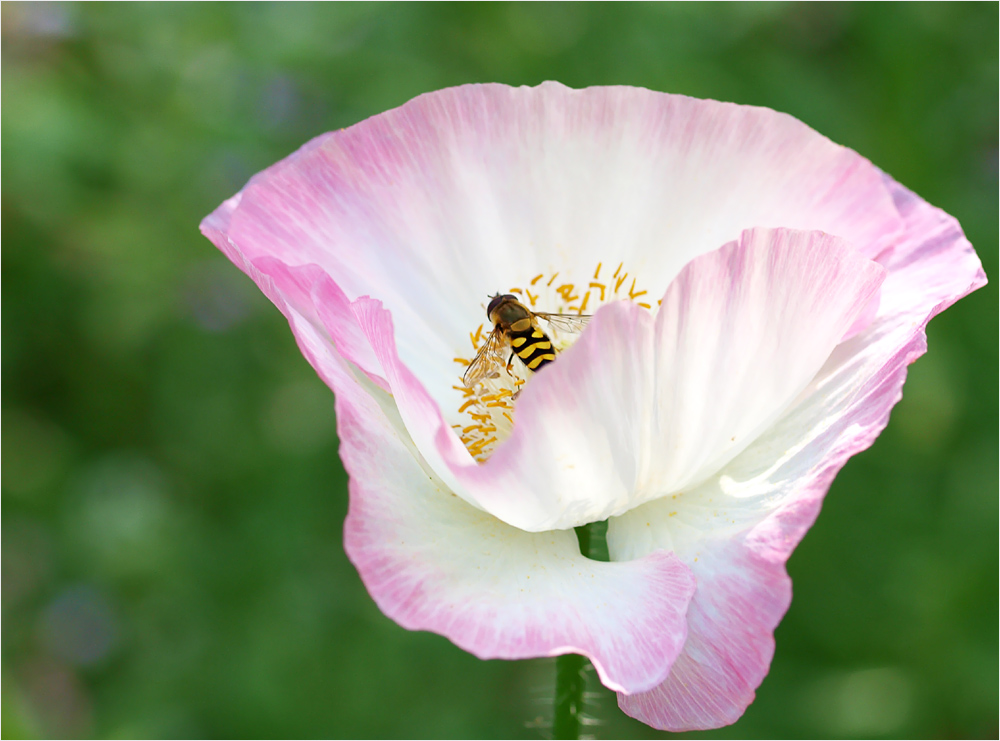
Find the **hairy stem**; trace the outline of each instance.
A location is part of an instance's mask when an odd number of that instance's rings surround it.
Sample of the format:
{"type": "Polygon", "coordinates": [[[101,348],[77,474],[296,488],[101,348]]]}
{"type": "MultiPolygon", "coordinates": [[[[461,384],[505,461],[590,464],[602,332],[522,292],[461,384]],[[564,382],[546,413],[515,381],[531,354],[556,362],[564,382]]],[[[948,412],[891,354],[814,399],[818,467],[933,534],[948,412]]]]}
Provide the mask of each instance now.
{"type": "MultiPolygon", "coordinates": [[[[585,671],[589,662],[585,657],[572,654],[557,657],[556,668],[556,683],[553,732],[554,739],[580,739],[586,682],[585,671]]],[[[597,522],[576,528],[581,554],[589,559],[608,561],[606,538],[607,522],[597,522]]]]}
{"type": "Polygon", "coordinates": [[[557,676],[556,680],[555,709],[553,727],[553,739],[579,739],[580,735],[583,698],[586,683],[584,672],[588,661],[585,657],[573,654],[558,656],[556,663],[557,676]]]}

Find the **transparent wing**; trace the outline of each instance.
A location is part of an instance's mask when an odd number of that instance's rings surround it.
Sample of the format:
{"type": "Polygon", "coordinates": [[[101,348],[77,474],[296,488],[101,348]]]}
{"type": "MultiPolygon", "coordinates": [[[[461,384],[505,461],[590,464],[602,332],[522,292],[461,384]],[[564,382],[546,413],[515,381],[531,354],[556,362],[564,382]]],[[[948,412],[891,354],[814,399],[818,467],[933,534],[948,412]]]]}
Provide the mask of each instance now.
{"type": "Polygon", "coordinates": [[[553,314],[539,312],[534,315],[543,320],[548,324],[552,331],[562,337],[571,337],[581,333],[591,318],[591,315],[553,314]]]}
{"type": "Polygon", "coordinates": [[[470,388],[480,381],[494,373],[499,374],[506,366],[509,341],[505,333],[496,327],[490,334],[468,367],[463,377],[463,383],[470,388]]]}

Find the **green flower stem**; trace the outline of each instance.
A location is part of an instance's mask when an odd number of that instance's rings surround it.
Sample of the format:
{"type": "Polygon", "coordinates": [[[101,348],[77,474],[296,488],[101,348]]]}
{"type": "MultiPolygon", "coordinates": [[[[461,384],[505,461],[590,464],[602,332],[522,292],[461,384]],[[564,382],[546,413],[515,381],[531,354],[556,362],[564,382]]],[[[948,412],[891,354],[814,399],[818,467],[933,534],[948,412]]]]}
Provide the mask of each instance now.
{"type": "Polygon", "coordinates": [[[553,739],[580,739],[581,717],[586,680],[584,673],[587,663],[586,657],[573,654],[558,656],[556,662],[557,671],[553,731],[553,739]]]}
{"type": "MultiPolygon", "coordinates": [[[[585,671],[589,662],[585,657],[573,654],[568,654],[557,657],[556,666],[556,682],[553,731],[553,739],[579,739],[583,720],[584,695],[586,687],[585,671]]],[[[595,560],[608,561],[606,540],[607,522],[597,522],[576,528],[581,554],[585,557],[595,560]]]]}

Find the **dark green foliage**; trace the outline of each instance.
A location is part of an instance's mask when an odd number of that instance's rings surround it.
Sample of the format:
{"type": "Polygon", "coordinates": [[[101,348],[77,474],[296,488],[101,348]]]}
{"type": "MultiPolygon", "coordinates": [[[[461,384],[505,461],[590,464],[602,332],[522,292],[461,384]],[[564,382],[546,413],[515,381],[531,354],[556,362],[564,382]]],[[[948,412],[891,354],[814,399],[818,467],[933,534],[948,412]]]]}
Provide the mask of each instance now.
{"type": "MultiPolygon", "coordinates": [[[[789,563],[796,596],[780,628],[772,671],[742,721],[705,737],[997,737],[997,441],[998,8],[997,4],[391,4],[3,4],[2,116],[3,736],[194,737],[536,737],[549,732],[525,725],[551,708],[554,661],[480,662],[435,635],[407,633],[379,613],[341,549],[341,527],[347,508],[346,479],[338,457],[332,398],[299,353],[280,313],[197,232],[197,222],[255,174],[323,131],[344,127],[433,89],[473,81],[531,84],[553,78],[572,86],[618,83],[777,108],[852,148],[961,221],[993,282],[931,323],[928,355],[916,363],[887,432],[837,478],[819,520],[789,563]]],[[[661,736],[621,715],[608,692],[594,698],[598,737],[661,736]]]]}

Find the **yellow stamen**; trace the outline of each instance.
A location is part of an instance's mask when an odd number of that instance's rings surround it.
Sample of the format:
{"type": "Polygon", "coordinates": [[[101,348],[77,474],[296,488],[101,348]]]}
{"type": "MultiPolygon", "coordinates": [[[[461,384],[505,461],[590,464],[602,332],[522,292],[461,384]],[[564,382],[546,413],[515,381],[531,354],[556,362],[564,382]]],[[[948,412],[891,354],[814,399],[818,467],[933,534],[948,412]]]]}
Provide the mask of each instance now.
{"type": "Polygon", "coordinates": [[[547,283],[547,286],[551,287],[552,285],[559,273],[558,272],[554,273],[547,283]]]}
{"type": "Polygon", "coordinates": [[[565,303],[569,304],[576,300],[579,296],[572,295],[574,288],[574,284],[564,284],[556,289],[565,303]]]}
{"type": "Polygon", "coordinates": [[[453,360],[454,362],[467,366],[469,365],[471,361],[467,359],[458,357],[454,357],[453,360]]]}
{"type": "Polygon", "coordinates": [[[647,293],[646,289],[635,293],[635,286],[636,280],[634,277],[631,286],[629,290],[629,298],[632,300],[647,293]]]}
{"type": "Polygon", "coordinates": [[[599,262],[595,271],[593,279],[596,281],[598,279],[602,264],[603,263],[599,262]]]}
{"type": "Polygon", "coordinates": [[[600,291],[600,300],[603,301],[605,300],[605,290],[606,288],[604,284],[599,283],[595,282],[591,282],[589,285],[590,288],[598,288],[600,291]]]}
{"type": "Polygon", "coordinates": [[[544,274],[539,274],[533,278],[530,282],[530,285],[534,286],[540,279],[544,277],[544,274]]]}
{"type": "Polygon", "coordinates": [[[613,275],[613,278],[617,278],[621,269],[623,266],[623,262],[619,264],[619,265],[616,269],[613,275]]]}
{"type": "Polygon", "coordinates": [[[478,349],[479,344],[481,340],[483,326],[481,323],[474,334],[470,332],[470,338],[474,349],[478,349]]]}

